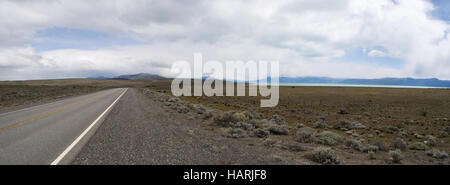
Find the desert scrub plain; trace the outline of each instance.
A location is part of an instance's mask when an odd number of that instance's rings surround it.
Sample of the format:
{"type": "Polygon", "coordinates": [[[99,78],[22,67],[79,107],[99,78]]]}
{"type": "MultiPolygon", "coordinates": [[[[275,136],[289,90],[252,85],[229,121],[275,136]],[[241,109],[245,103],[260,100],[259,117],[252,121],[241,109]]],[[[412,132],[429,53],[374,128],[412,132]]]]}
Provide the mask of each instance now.
{"type": "MultiPolygon", "coordinates": [[[[162,80],[140,81],[146,84],[141,90],[144,94],[149,94],[163,102],[167,111],[185,115],[189,119],[201,118],[208,126],[204,126],[204,130],[219,130],[225,136],[245,142],[243,138],[258,138],[261,145],[266,146],[268,150],[277,150],[281,156],[287,156],[300,159],[307,159],[316,164],[450,164],[449,155],[450,147],[449,143],[450,125],[450,89],[417,89],[395,88],[339,87],[304,87],[284,86],[280,87],[280,100],[278,106],[271,108],[259,108],[261,97],[182,97],[178,98],[171,96],[170,85],[171,79],[162,80]]],[[[280,156],[278,160],[284,160],[280,156]]]]}
{"type": "Polygon", "coordinates": [[[107,80],[85,79],[63,79],[61,80],[40,80],[18,81],[4,81],[0,82],[0,112],[23,108],[24,107],[56,100],[67,97],[85,94],[110,88],[123,87],[129,87],[138,86],[140,82],[124,80],[107,80]]]}

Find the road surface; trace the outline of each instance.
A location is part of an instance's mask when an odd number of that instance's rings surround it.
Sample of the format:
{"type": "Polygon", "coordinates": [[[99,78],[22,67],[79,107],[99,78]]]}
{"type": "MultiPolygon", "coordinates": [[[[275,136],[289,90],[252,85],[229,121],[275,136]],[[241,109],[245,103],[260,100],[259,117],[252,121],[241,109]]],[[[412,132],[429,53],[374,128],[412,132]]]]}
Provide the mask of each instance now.
{"type": "Polygon", "coordinates": [[[106,90],[82,96],[70,98],[63,100],[6,113],[0,114],[0,164],[62,164],[69,163],[71,159],[75,156],[82,146],[89,138],[115,104],[127,90],[126,88],[106,90]]]}

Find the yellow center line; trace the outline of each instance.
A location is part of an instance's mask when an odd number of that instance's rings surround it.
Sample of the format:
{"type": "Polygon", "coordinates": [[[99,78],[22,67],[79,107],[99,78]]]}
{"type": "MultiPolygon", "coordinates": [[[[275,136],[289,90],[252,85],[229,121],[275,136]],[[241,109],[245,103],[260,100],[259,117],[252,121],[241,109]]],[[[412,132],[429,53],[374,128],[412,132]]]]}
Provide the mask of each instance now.
{"type": "Polygon", "coordinates": [[[94,100],[100,97],[105,96],[103,95],[97,95],[97,96],[86,99],[75,103],[58,109],[56,109],[50,112],[45,113],[35,117],[31,118],[27,120],[16,123],[2,128],[0,128],[0,132],[13,128],[21,126],[36,120],[44,118],[54,114],[70,108],[75,106],[81,104],[94,100]]]}

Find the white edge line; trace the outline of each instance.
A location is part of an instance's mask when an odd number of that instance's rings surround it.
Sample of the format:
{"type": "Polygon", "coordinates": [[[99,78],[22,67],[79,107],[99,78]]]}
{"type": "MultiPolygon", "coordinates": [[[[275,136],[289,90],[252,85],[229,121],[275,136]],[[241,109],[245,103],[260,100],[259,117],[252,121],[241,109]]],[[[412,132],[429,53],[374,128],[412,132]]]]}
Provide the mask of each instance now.
{"type": "Polygon", "coordinates": [[[56,165],[71,151],[73,147],[75,147],[78,142],[89,132],[94,125],[96,125],[99,120],[112,108],[123,95],[127,92],[128,88],[109,106],[95,121],[93,121],[90,125],[90,126],[83,131],[80,136],[78,136],[63,152],[49,165],[56,165]]]}

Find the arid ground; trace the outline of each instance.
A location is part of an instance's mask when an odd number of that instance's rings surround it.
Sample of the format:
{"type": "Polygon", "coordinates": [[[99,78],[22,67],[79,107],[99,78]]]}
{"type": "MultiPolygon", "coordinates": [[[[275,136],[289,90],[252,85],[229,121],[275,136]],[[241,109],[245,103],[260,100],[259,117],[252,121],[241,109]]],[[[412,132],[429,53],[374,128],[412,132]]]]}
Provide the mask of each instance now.
{"type": "MultiPolygon", "coordinates": [[[[172,123],[170,117],[176,118],[178,125],[185,119],[188,124],[181,126],[177,133],[186,132],[187,136],[195,134],[203,140],[212,139],[207,145],[217,151],[233,148],[235,152],[221,152],[228,155],[236,155],[226,157],[215,164],[240,164],[244,160],[237,160],[235,156],[242,156],[242,159],[255,157],[254,152],[264,153],[264,159],[250,162],[255,164],[450,164],[449,156],[450,146],[450,89],[367,88],[363,87],[316,87],[284,86],[280,87],[280,100],[278,106],[271,108],[260,108],[260,100],[268,97],[205,97],[172,97],[170,89],[170,79],[152,80],[100,80],[75,79],[71,80],[58,80],[11,82],[0,82],[0,108],[3,112],[38,103],[43,103],[65,97],[78,95],[114,87],[127,87],[134,88],[132,97],[146,97],[149,101],[134,100],[142,106],[163,116],[166,124],[172,123]],[[217,142],[224,146],[213,146],[217,142]],[[154,102],[147,105],[141,104],[146,102],[154,102]]],[[[78,163],[90,162],[89,156],[96,156],[85,152],[78,163]]],[[[123,112],[120,101],[114,111],[123,112]]],[[[93,142],[103,140],[100,135],[96,135],[93,142]]],[[[146,117],[144,112],[140,112],[142,118],[154,119],[150,116],[146,117]]],[[[173,158],[174,164],[186,164],[173,158]]],[[[214,164],[213,160],[209,159],[204,164],[214,164]]],[[[190,163],[203,164],[200,160],[195,160],[190,163]]],[[[100,129],[101,133],[110,133],[111,131],[100,129]]],[[[87,149],[96,150],[88,144],[87,149]]],[[[185,140],[193,143],[200,140],[185,140]]],[[[184,146],[180,139],[177,144],[184,146]]],[[[161,128],[174,129],[170,126],[161,128]]],[[[155,164],[166,164],[162,161],[155,164]]],[[[127,124],[126,120],[119,124],[127,124]]],[[[92,143],[94,147],[100,143],[92,143]]],[[[158,147],[165,144],[159,142],[158,147]]],[[[225,155],[214,155],[220,157],[225,155]]]]}
{"type": "Polygon", "coordinates": [[[119,87],[130,87],[141,83],[138,82],[121,80],[107,80],[85,79],[64,79],[60,80],[41,80],[19,81],[6,81],[0,82],[0,113],[36,104],[44,103],[72,96],[80,95],[105,89],[119,87]]]}
{"type": "MultiPolygon", "coordinates": [[[[328,160],[310,156],[315,152],[320,154],[320,149],[327,149],[335,153],[340,164],[449,164],[448,154],[450,150],[449,139],[450,129],[450,89],[391,88],[345,87],[325,87],[281,86],[279,105],[273,108],[260,108],[260,100],[268,97],[230,97],[226,96],[220,97],[180,97],[184,101],[199,104],[216,113],[210,120],[212,126],[219,127],[225,127],[224,132],[232,137],[242,137],[235,133],[242,133],[243,137],[257,137],[254,131],[260,129],[269,131],[269,135],[261,134],[261,141],[283,149],[300,157],[305,157],[323,163],[334,163],[334,159],[328,160]],[[234,114],[238,117],[242,112],[246,117],[234,119],[234,114]],[[310,151],[306,148],[316,148],[320,148],[316,151],[310,151]],[[296,151],[296,147],[306,150],[302,152],[296,151]],[[233,123],[227,124],[223,123],[228,121],[233,123]],[[249,123],[248,128],[245,122],[249,123]],[[244,122],[244,127],[240,122],[244,122]]],[[[170,80],[162,80],[157,83],[150,83],[147,88],[170,95],[170,80]]],[[[176,110],[181,109],[176,105],[176,110]]]]}

